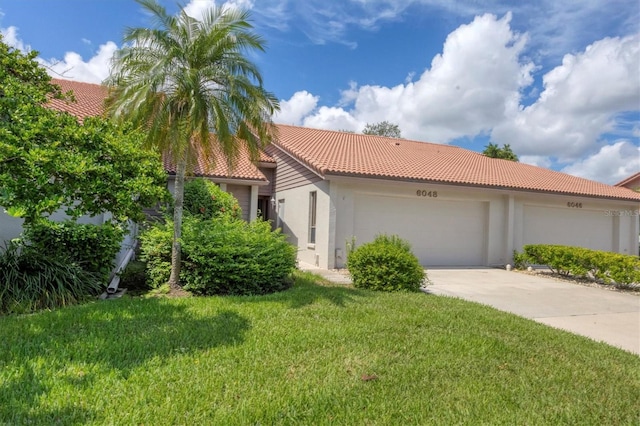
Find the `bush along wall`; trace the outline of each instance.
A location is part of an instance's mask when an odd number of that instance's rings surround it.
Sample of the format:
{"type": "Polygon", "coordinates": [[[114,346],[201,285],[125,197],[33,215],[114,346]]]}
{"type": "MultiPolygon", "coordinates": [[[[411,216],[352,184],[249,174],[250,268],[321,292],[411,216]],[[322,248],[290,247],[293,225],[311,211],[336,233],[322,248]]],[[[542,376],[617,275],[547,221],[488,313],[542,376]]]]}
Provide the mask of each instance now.
{"type": "Polygon", "coordinates": [[[555,273],[591,279],[602,283],[620,286],[628,286],[632,284],[640,284],[640,257],[609,252],[593,250],[584,248],[558,245],[525,245],[522,253],[514,253],[515,264],[527,264],[544,265],[548,267],[555,273]]]}
{"type": "Polygon", "coordinates": [[[355,287],[384,291],[418,291],[426,279],[426,275],[416,256],[412,253],[410,243],[394,235],[390,236],[384,234],[376,236],[373,242],[367,243],[354,249],[348,253],[347,266],[355,287]]]}
{"type": "Polygon", "coordinates": [[[100,225],[88,224],[82,224],[72,221],[56,222],[42,220],[31,224],[25,228],[23,235],[24,244],[34,250],[52,257],[69,260],[76,263],[88,272],[96,273],[106,282],[114,266],[114,260],[121,248],[121,244],[125,231],[117,225],[110,223],[100,225]]]}

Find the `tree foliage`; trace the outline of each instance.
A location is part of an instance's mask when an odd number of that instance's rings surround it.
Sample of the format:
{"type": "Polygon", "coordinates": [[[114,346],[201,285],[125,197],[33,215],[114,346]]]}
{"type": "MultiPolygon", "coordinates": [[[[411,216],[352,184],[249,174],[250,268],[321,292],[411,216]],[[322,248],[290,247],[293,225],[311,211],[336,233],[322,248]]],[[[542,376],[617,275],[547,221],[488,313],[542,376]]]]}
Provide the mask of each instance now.
{"type": "Polygon", "coordinates": [[[211,164],[217,161],[224,161],[232,168],[242,149],[246,149],[252,158],[257,159],[261,148],[270,142],[275,129],[271,121],[272,114],[279,109],[277,98],[263,88],[261,76],[256,66],[246,58],[245,52],[265,49],[263,39],[252,31],[248,12],[233,8],[213,6],[204,12],[201,20],[190,17],[182,7],[176,16],[172,16],[154,0],[137,0],[151,15],[155,24],[153,28],[131,28],[126,31],[123,48],[115,53],[111,75],[107,82],[113,89],[107,108],[113,117],[130,119],[148,131],[147,143],[158,148],[172,159],[176,167],[171,285],[174,289],[179,283],[181,229],[183,208],[184,180],[188,168],[200,155],[211,164]],[[213,158],[214,152],[223,152],[224,158],[213,158]],[[221,149],[213,149],[216,144],[221,149]]]}
{"type": "Polygon", "coordinates": [[[386,121],[375,123],[367,123],[363,131],[363,134],[370,135],[375,135],[387,137],[397,138],[401,138],[401,131],[399,125],[386,121]]]}
{"type": "Polygon", "coordinates": [[[184,213],[192,215],[204,220],[225,217],[236,219],[242,219],[242,211],[237,200],[233,195],[222,190],[219,186],[208,180],[201,178],[196,178],[185,183],[184,196],[184,213]]]}
{"type": "Polygon", "coordinates": [[[37,52],[23,53],[6,45],[0,41],[0,203],[11,215],[24,218],[26,226],[63,208],[71,218],[111,212],[115,221],[142,218],[142,206],[151,206],[165,196],[166,176],[158,155],[140,149],[142,134],[124,125],[119,126],[97,117],[86,119],[83,124],[69,114],[53,110],[45,105],[50,97],[65,98],[72,103],[72,96],[62,94],[59,87],[51,83],[51,79],[35,60],[37,52]]]}
{"type": "Polygon", "coordinates": [[[518,157],[512,150],[509,144],[504,144],[501,149],[497,144],[489,143],[485,148],[482,154],[488,157],[492,158],[496,158],[508,160],[517,162],[519,161],[518,157]]]}

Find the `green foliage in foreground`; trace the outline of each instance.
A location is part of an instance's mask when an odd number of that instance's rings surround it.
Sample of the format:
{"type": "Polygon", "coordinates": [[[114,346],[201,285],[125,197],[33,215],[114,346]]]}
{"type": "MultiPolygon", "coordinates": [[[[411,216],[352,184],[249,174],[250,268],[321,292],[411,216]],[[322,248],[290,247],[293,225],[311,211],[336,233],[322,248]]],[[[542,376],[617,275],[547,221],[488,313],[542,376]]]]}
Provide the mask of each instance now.
{"type": "Polygon", "coordinates": [[[382,425],[415,424],[637,424],[640,381],[640,359],[633,354],[496,310],[459,300],[413,293],[384,293],[341,287],[319,287],[310,275],[299,275],[293,289],[265,296],[164,299],[125,298],[25,316],[0,318],[0,424],[207,424],[226,425],[247,424],[382,425]]]}
{"type": "Polygon", "coordinates": [[[358,288],[364,288],[373,290],[392,291],[404,290],[413,291],[418,291],[425,279],[426,275],[416,256],[412,253],[410,244],[397,236],[377,235],[373,242],[368,243],[349,251],[347,258],[347,264],[354,286],[358,288]]]}
{"type": "Polygon", "coordinates": [[[85,301],[98,294],[104,285],[100,275],[96,273],[88,272],[76,263],[69,262],[64,258],[49,255],[45,252],[26,247],[21,247],[15,244],[10,244],[4,252],[0,252],[0,314],[25,313],[32,312],[43,309],[52,309],[85,301]]]}
{"type": "Polygon", "coordinates": [[[635,283],[640,283],[640,258],[636,256],[626,255],[577,247],[557,245],[540,245],[524,245],[522,254],[515,253],[514,258],[516,265],[535,264],[548,266],[553,272],[564,275],[572,275],[578,277],[589,277],[607,284],[628,285],[635,283]]]}
{"type": "MultiPolygon", "coordinates": [[[[210,220],[200,220],[194,217],[185,216],[182,238],[182,263],[180,277],[184,289],[198,295],[250,295],[263,294],[282,290],[288,287],[287,278],[296,267],[296,248],[287,242],[285,235],[278,230],[272,231],[269,222],[258,220],[249,223],[224,217],[210,220]]],[[[147,272],[153,288],[157,288],[169,280],[171,252],[172,223],[168,221],[164,223],[158,223],[141,235],[141,258],[147,262],[147,272]]]]}
{"type": "Polygon", "coordinates": [[[85,270],[99,274],[106,282],[114,266],[114,260],[121,248],[121,243],[124,236],[124,232],[121,226],[111,223],[106,223],[101,225],[87,224],[82,224],[72,221],[56,222],[41,220],[26,227],[24,234],[24,241],[32,249],[51,257],[66,259],[71,262],[77,263],[85,270]]]}
{"type": "Polygon", "coordinates": [[[38,51],[24,53],[5,44],[0,37],[0,203],[10,215],[24,218],[26,225],[62,209],[71,217],[77,218],[86,214],[95,215],[109,211],[116,222],[143,218],[142,206],[153,206],[158,201],[166,198],[166,177],[159,154],[141,149],[141,143],[144,135],[125,124],[116,125],[100,117],[88,117],[80,124],[76,117],[54,110],[45,104],[51,97],[73,102],[72,96],[64,96],[36,59],[38,51]]]}

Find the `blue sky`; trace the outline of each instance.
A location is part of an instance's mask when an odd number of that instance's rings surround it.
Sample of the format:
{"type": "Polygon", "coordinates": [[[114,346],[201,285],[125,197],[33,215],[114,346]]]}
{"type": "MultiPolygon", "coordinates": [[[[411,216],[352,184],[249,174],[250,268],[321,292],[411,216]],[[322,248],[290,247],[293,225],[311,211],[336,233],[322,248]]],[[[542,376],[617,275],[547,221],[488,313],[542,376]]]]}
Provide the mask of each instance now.
{"type": "MultiPolygon", "coordinates": [[[[274,118],[277,122],[330,129],[361,131],[365,124],[387,120],[398,124],[405,138],[458,145],[480,152],[487,143],[510,144],[521,161],[612,184],[640,170],[640,3],[636,0],[542,0],[536,1],[460,0],[235,0],[223,4],[250,9],[257,32],[267,41],[267,52],[252,57],[261,69],[266,87],[281,100],[281,112],[274,118]]],[[[70,79],[99,83],[108,73],[109,58],[120,45],[125,26],[148,26],[147,17],[133,0],[0,0],[0,29],[6,42],[17,48],[38,50],[42,64],[70,79]]],[[[211,4],[213,0],[186,0],[182,3],[194,17],[211,4]]],[[[160,1],[169,11],[177,11],[176,1],[160,1]]]]}

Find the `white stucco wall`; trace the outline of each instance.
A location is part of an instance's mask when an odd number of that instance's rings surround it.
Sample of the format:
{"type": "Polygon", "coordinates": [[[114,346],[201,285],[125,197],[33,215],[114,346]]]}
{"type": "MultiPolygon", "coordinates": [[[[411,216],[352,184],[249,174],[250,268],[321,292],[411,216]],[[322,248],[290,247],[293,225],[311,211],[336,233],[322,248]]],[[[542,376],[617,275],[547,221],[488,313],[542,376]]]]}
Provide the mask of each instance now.
{"type": "Polygon", "coordinates": [[[281,211],[275,212],[282,221],[281,228],[288,237],[288,241],[298,248],[298,258],[302,261],[326,268],[331,267],[328,262],[329,258],[331,231],[332,226],[330,222],[332,205],[331,207],[329,182],[322,181],[315,184],[311,184],[288,190],[277,192],[275,196],[279,209],[284,199],[284,216],[281,211]],[[316,242],[313,246],[308,242],[309,226],[309,198],[312,191],[317,191],[316,218],[316,242]]]}
{"type": "Polygon", "coordinates": [[[512,262],[513,250],[521,250],[524,244],[540,243],[573,245],[628,254],[638,254],[638,203],[589,198],[480,188],[465,188],[449,185],[440,185],[378,181],[367,179],[336,178],[276,193],[276,199],[285,201],[284,232],[288,234],[290,242],[298,247],[300,260],[326,268],[343,267],[346,260],[346,242],[359,234],[356,244],[361,245],[378,233],[396,233],[410,241],[422,263],[428,266],[477,265],[497,266],[512,262]],[[314,246],[308,245],[309,210],[309,193],[314,190],[318,191],[317,212],[317,240],[314,246]],[[437,197],[421,195],[437,192],[437,197]]]}

